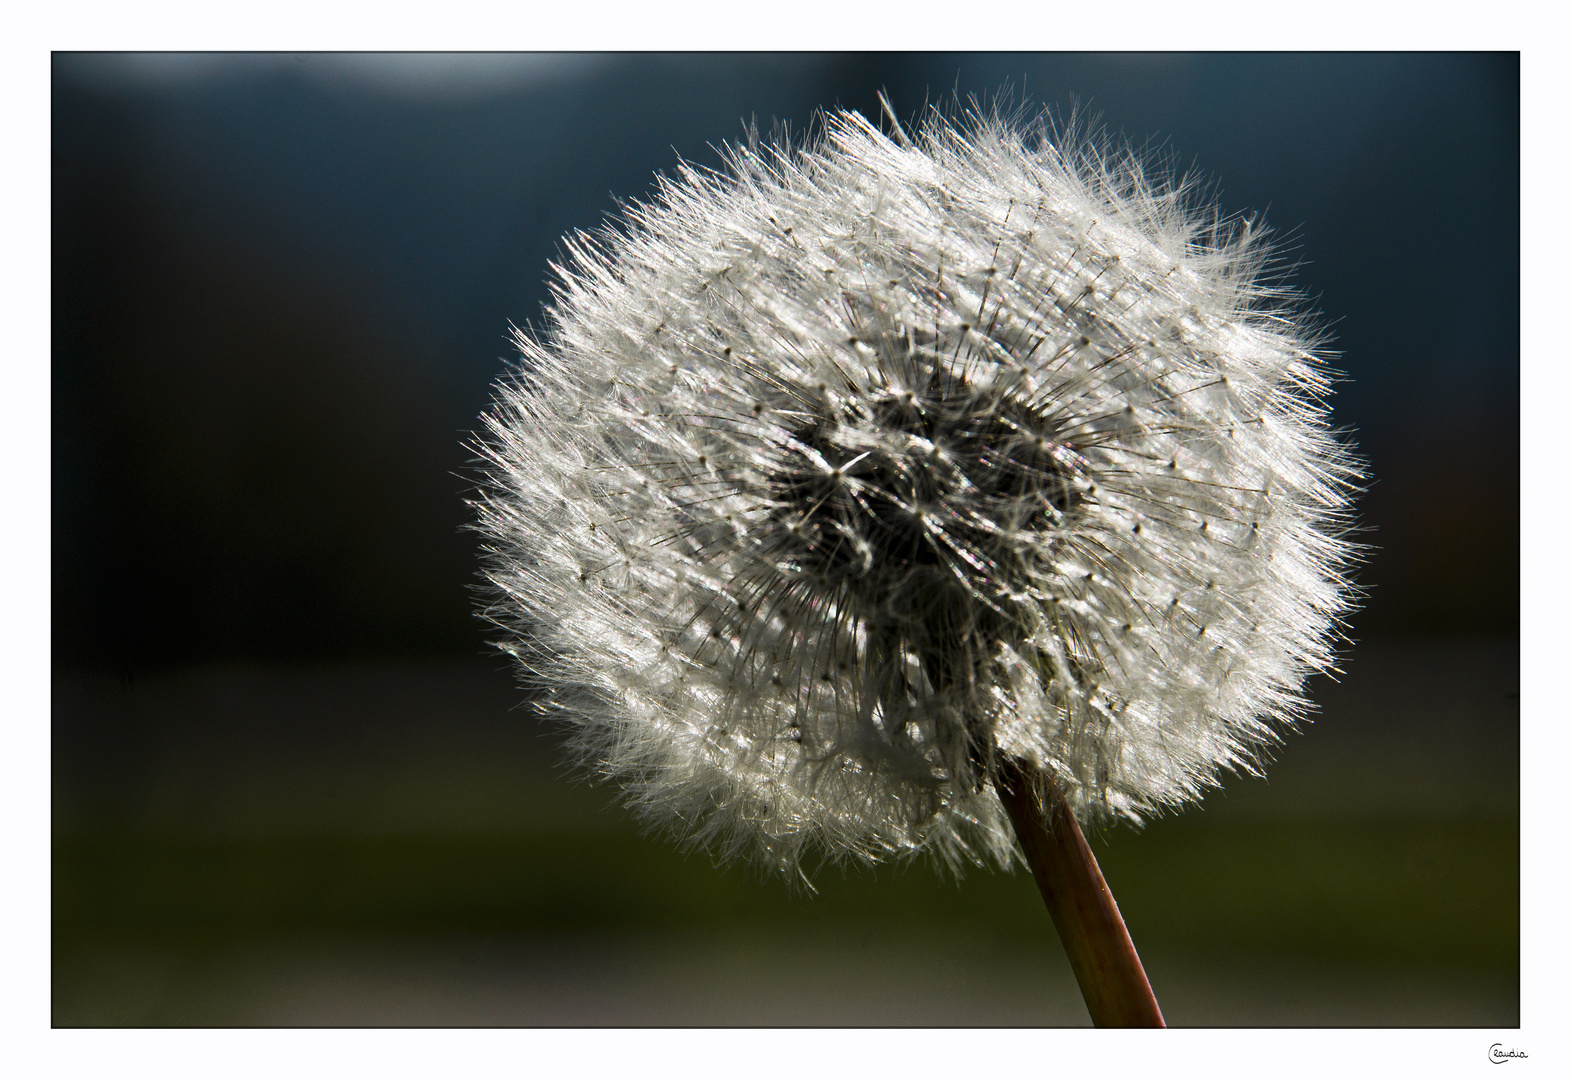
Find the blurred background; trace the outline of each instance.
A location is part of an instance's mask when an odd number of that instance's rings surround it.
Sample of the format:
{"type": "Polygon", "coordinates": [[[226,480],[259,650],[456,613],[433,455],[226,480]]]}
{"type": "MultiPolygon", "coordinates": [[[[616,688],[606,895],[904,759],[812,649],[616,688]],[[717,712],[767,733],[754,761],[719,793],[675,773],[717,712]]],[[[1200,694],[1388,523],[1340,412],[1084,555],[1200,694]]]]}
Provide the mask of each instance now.
{"type": "Polygon", "coordinates": [[[1097,117],[1117,135],[1205,175],[1229,212],[1264,211],[1303,290],[1335,333],[1338,423],[1352,429],[1376,481],[1359,505],[1371,552],[1341,678],[1314,681],[1318,719],[1287,739],[1267,780],[1238,778],[1183,815],[1092,837],[1170,1023],[1218,1026],[1515,1026],[1518,1022],[1519,75],[1516,55],[57,55],[53,66],[53,706],[53,1020],[55,1025],[1087,1025],[1069,967],[1029,877],[973,873],[957,886],[920,865],[820,875],[810,897],[639,835],[610,790],[574,781],[471,613],[479,562],[463,499],[474,481],[466,440],[510,351],[508,324],[540,323],[549,263],[564,232],[593,228],[683,159],[711,166],[749,120],[805,131],[817,110],[842,105],[876,118],[882,88],[904,120],[958,92],[1097,117]]]}

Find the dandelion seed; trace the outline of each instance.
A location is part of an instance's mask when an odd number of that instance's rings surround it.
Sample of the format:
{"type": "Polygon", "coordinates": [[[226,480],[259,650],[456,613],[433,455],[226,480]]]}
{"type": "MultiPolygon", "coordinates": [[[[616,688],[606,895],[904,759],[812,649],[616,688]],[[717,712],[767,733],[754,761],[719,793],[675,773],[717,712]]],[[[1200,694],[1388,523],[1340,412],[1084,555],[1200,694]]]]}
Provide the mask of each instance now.
{"type": "Polygon", "coordinates": [[[482,448],[490,480],[478,507],[504,644],[569,724],[580,759],[621,783],[642,816],[724,856],[744,856],[795,875],[806,853],[868,861],[927,852],[951,868],[1020,861],[1008,800],[1026,785],[1082,819],[1141,817],[1194,800],[1226,769],[1253,769],[1278,728],[1304,712],[1303,679],[1331,664],[1330,640],[1349,604],[1343,534],[1356,467],[1326,425],[1327,376],[1286,296],[1263,283],[1260,234],[1193,209],[1184,188],[1153,185],[1136,158],[982,115],[960,129],[937,115],[913,137],[888,138],[855,113],[835,113],[811,145],[734,148],[719,175],[685,166],[617,229],[569,238],[545,335],[519,334],[522,362],[500,383],[482,448]]]}

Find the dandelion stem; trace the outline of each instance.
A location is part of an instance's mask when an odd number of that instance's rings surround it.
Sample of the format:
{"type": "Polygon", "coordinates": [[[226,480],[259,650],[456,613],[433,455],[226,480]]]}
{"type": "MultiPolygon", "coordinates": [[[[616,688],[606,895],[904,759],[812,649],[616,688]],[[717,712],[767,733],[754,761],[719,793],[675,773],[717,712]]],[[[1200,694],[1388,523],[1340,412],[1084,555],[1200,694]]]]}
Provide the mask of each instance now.
{"type": "Polygon", "coordinates": [[[1070,961],[1094,1024],[1099,1027],[1166,1027],[1163,1017],[1113,896],[1078,825],[1051,773],[1019,760],[1005,759],[1000,765],[997,788],[1070,961]]]}

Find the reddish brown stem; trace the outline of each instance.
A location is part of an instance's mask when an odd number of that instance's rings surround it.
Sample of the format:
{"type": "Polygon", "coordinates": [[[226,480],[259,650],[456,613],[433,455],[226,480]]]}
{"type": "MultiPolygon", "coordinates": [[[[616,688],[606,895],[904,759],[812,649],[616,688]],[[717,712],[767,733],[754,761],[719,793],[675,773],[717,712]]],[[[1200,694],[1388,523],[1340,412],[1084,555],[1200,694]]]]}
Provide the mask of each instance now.
{"type": "Polygon", "coordinates": [[[999,770],[997,788],[1070,961],[1094,1024],[1099,1027],[1166,1027],[1161,1012],[1111,892],[1086,841],[1051,774],[1020,760],[1006,760],[999,770]]]}

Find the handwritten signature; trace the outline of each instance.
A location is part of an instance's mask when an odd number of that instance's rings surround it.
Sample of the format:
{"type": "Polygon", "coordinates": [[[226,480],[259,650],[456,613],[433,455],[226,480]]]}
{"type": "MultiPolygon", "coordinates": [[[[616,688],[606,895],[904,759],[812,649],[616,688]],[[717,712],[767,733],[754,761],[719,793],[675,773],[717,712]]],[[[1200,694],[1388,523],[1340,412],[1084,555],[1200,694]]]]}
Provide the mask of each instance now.
{"type": "Polygon", "coordinates": [[[1489,1060],[1495,1064],[1502,1064],[1512,1059],[1525,1059],[1529,1057],[1527,1053],[1514,1048],[1508,1050],[1502,1049],[1502,1043],[1492,1044],[1489,1050],[1489,1060]]]}

